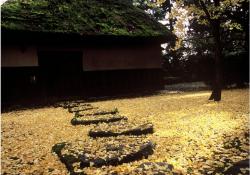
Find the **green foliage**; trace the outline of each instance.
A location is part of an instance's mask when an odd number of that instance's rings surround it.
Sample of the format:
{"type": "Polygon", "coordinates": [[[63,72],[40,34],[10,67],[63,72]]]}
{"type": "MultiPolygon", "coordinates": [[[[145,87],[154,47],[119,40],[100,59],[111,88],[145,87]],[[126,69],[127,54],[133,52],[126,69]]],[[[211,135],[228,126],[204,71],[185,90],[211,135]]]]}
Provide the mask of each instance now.
{"type": "Polygon", "coordinates": [[[229,52],[241,52],[248,51],[248,37],[249,5],[249,0],[231,0],[233,1],[225,0],[220,0],[217,7],[214,6],[213,1],[205,1],[204,4],[209,15],[209,17],[205,12],[201,5],[202,0],[196,0],[187,4],[188,9],[191,16],[193,13],[193,18],[190,22],[190,28],[188,37],[193,46],[193,49],[201,51],[199,52],[204,52],[205,50],[209,50],[213,53],[214,50],[211,44],[214,45],[215,41],[211,40],[214,36],[213,30],[215,22],[219,22],[220,23],[219,27],[220,37],[222,49],[221,49],[223,57],[231,53],[229,52]],[[200,44],[200,39],[206,39],[201,48],[200,44]],[[193,3],[195,2],[199,2],[201,3],[193,3]]]}
{"type": "Polygon", "coordinates": [[[33,0],[10,0],[2,5],[2,20],[1,24],[3,29],[21,30],[51,32],[70,33],[76,33],[84,35],[113,35],[136,36],[161,36],[165,35],[172,37],[170,32],[163,26],[144,13],[144,11],[125,2],[118,0],[119,1],[111,0],[102,1],[96,0],[84,0],[80,1],[76,0],[41,0],[37,1],[33,0]]]}
{"type": "Polygon", "coordinates": [[[200,0],[189,1],[183,0],[183,3],[185,3],[189,12],[189,14],[193,16],[201,25],[212,25],[210,20],[220,20],[221,26],[225,29],[233,30],[232,29],[242,30],[241,24],[230,19],[229,14],[226,13],[230,10],[231,14],[238,11],[239,14],[241,10],[242,12],[242,4],[245,2],[250,2],[247,0],[217,0],[219,3],[216,7],[214,1],[209,1],[211,0],[206,1],[200,0]],[[204,3],[205,9],[201,6],[202,2],[204,3]],[[206,11],[208,12],[206,14],[205,10],[206,11]]]}

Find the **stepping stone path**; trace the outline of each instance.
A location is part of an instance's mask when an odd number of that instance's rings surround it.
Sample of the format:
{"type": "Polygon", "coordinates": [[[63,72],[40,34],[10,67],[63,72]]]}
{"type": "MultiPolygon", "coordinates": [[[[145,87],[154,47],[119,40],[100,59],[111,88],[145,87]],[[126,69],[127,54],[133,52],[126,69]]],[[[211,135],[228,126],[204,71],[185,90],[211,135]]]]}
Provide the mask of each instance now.
{"type": "Polygon", "coordinates": [[[92,129],[89,132],[89,136],[92,137],[107,137],[123,135],[139,135],[153,133],[153,125],[150,123],[143,124],[131,123],[130,121],[130,123],[125,120],[121,120],[123,121],[120,121],[112,123],[104,123],[96,126],[92,129]]]}
{"type": "Polygon", "coordinates": [[[234,164],[224,172],[225,175],[240,174],[244,174],[249,175],[250,171],[249,173],[249,162],[250,160],[248,159],[244,159],[246,160],[242,160],[238,162],[237,162],[234,164]]]}
{"type": "MultiPolygon", "coordinates": [[[[72,125],[81,125],[98,124],[89,131],[89,136],[96,139],[79,140],[69,143],[65,142],[54,145],[52,151],[57,154],[60,159],[66,166],[70,174],[84,174],[84,168],[89,167],[116,166],[124,163],[128,163],[134,161],[144,159],[153,154],[155,145],[154,143],[146,139],[146,134],[153,133],[153,124],[149,123],[141,123],[129,122],[127,118],[118,114],[119,112],[117,108],[110,110],[103,110],[86,103],[83,101],[76,101],[72,102],[57,103],[54,107],[59,107],[68,108],[68,111],[75,114],[71,122],[72,125]]],[[[142,164],[129,174],[169,174],[172,170],[172,166],[163,162],[158,163],[150,162],[142,164]]]]}
{"type": "Polygon", "coordinates": [[[84,111],[95,109],[96,109],[98,108],[94,107],[87,105],[89,106],[85,105],[83,106],[78,106],[70,108],[68,108],[68,110],[70,113],[84,111]]]}
{"type": "Polygon", "coordinates": [[[75,117],[71,120],[71,124],[74,125],[86,125],[102,123],[106,123],[115,122],[121,120],[127,120],[127,118],[123,116],[115,115],[103,115],[99,116],[87,116],[79,117],[75,117]]]}
{"type": "Polygon", "coordinates": [[[70,108],[80,106],[80,105],[91,106],[90,104],[86,104],[85,101],[81,100],[79,100],[77,101],[71,102],[69,101],[56,103],[56,104],[53,106],[57,108],[58,107],[62,107],[66,109],[66,108],[70,108]]]}
{"type": "MultiPolygon", "coordinates": [[[[107,123],[114,122],[122,120],[127,120],[127,118],[123,116],[118,115],[118,111],[116,108],[111,110],[102,110],[98,108],[90,106],[88,106],[89,108],[92,107],[92,109],[87,110],[83,110],[75,112],[75,115],[71,122],[72,125],[85,125],[103,123],[107,123]]],[[[76,109],[75,107],[74,109],[76,109]]]]}
{"type": "Polygon", "coordinates": [[[110,110],[103,110],[96,108],[94,108],[94,109],[86,111],[82,111],[76,112],[76,114],[74,115],[79,116],[91,116],[95,115],[93,116],[100,115],[112,114],[116,114],[118,113],[118,109],[117,108],[110,110]]]}
{"type": "Polygon", "coordinates": [[[79,172],[83,168],[92,166],[95,167],[99,167],[112,165],[115,166],[123,163],[127,163],[135,160],[139,160],[145,157],[145,158],[152,154],[153,154],[154,144],[150,141],[146,140],[145,138],[135,137],[121,137],[119,138],[102,138],[90,140],[80,141],[76,141],[72,143],[60,143],[55,145],[52,149],[59,157],[61,161],[65,164],[69,171],[79,172]]]}

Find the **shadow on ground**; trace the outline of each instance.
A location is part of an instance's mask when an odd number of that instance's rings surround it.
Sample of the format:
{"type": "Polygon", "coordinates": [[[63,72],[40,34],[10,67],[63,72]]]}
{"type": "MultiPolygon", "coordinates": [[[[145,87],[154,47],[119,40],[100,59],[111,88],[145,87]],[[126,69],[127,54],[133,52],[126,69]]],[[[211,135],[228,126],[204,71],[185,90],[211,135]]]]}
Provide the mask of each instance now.
{"type": "MultiPolygon", "coordinates": [[[[168,94],[187,92],[195,92],[199,91],[210,90],[211,88],[203,82],[189,82],[185,83],[179,83],[175,84],[167,85],[160,89],[159,88],[155,89],[135,89],[128,91],[113,92],[111,91],[107,92],[105,91],[98,93],[91,93],[83,95],[75,96],[77,95],[71,96],[59,97],[53,96],[55,97],[49,97],[43,96],[45,97],[29,98],[25,98],[17,100],[13,100],[9,102],[2,102],[1,107],[1,111],[2,113],[12,111],[30,109],[34,109],[52,106],[53,105],[58,102],[64,101],[85,100],[88,102],[101,101],[111,100],[118,99],[124,99],[151,96],[161,94],[168,94]]],[[[238,88],[233,86],[232,87],[228,87],[225,89],[233,89],[238,88]]]]}

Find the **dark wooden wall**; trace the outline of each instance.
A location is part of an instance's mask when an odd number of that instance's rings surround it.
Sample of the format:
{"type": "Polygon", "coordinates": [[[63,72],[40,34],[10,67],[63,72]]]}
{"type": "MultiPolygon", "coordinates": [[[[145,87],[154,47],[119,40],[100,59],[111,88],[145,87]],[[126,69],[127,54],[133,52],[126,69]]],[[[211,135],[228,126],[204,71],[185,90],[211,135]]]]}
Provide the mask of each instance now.
{"type": "Polygon", "coordinates": [[[87,71],[107,70],[111,70],[134,69],[153,69],[162,67],[162,57],[160,44],[142,43],[138,45],[129,44],[123,45],[112,45],[97,47],[84,47],[83,52],[83,69],[87,71]]]}
{"type": "MultiPolygon", "coordinates": [[[[126,93],[136,93],[145,90],[159,89],[163,86],[160,53],[160,42],[155,38],[125,38],[119,37],[115,38],[105,37],[88,38],[79,40],[79,36],[70,36],[40,35],[16,35],[4,35],[3,44],[6,48],[15,45],[25,46],[30,45],[38,47],[38,67],[2,67],[2,104],[21,103],[24,101],[33,102],[55,98],[62,98],[100,96],[118,95],[126,93]],[[127,64],[127,70],[122,69],[122,65],[113,65],[111,70],[104,66],[105,70],[101,69],[103,65],[95,67],[95,65],[88,71],[84,70],[84,48],[104,47],[109,46],[112,50],[118,46],[122,48],[129,46],[128,52],[138,49],[138,47],[142,47],[141,52],[146,51],[132,64],[137,63],[134,67],[129,66],[130,63],[125,61],[124,64],[127,64]],[[145,55],[148,58],[145,64],[143,62],[145,55]],[[19,37],[30,36],[25,39],[19,37]],[[148,55],[146,50],[149,50],[150,56],[148,55]],[[143,68],[143,64],[147,66],[143,68]],[[56,53],[52,53],[56,50],[56,53]],[[15,42],[20,41],[20,43],[15,42]]],[[[117,52],[119,56],[125,54],[124,50],[121,52],[117,52]]],[[[103,52],[95,54],[99,57],[103,52]]],[[[134,53],[126,53],[127,57],[134,53]]],[[[101,60],[96,60],[105,62],[105,57],[101,60]]],[[[111,61],[115,59],[114,56],[111,61]]]]}
{"type": "Polygon", "coordinates": [[[24,101],[33,101],[34,103],[51,99],[61,99],[85,97],[95,97],[119,95],[129,93],[139,93],[145,90],[157,90],[163,88],[162,69],[145,69],[123,70],[104,71],[80,72],[60,71],[60,69],[47,69],[47,71],[41,67],[23,67],[21,68],[2,68],[2,104],[21,103],[24,101]]]}

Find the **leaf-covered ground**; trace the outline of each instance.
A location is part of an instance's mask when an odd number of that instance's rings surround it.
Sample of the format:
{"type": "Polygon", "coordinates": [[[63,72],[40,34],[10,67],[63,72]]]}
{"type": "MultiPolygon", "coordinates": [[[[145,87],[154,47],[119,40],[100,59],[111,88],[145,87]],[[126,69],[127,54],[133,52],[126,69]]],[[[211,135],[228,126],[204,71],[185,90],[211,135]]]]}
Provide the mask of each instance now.
{"type": "MultiPolygon", "coordinates": [[[[218,103],[207,100],[210,94],[210,91],[191,92],[174,94],[164,93],[152,96],[138,98],[120,99],[92,102],[92,106],[97,106],[104,109],[109,109],[118,108],[121,115],[128,117],[128,119],[134,122],[140,122],[144,121],[151,122],[154,126],[154,134],[147,135],[148,139],[152,140],[156,145],[154,153],[147,159],[124,164],[114,167],[113,166],[98,168],[93,167],[87,168],[85,172],[92,174],[101,174],[115,172],[119,174],[133,171],[140,164],[147,161],[156,162],[166,162],[174,166],[174,171],[186,174],[221,174],[236,163],[249,157],[249,137],[248,133],[249,111],[249,89],[243,90],[229,90],[223,91],[222,97],[222,101],[218,103]]],[[[2,114],[2,119],[1,155],[2,165],[1,170],[2,174],[67,174],[66,168],[51,151],[52,146],[61,142],[70,142],[74,140],[89,139],[88,132],[95,125],[83,126],[74,126],[70,124],[73,114],[62,108],[56,108],[52,107],[9,112],[2,114]]],[[[250,170],[242,167],[241,172],[246,173],[250,170]]]]}

